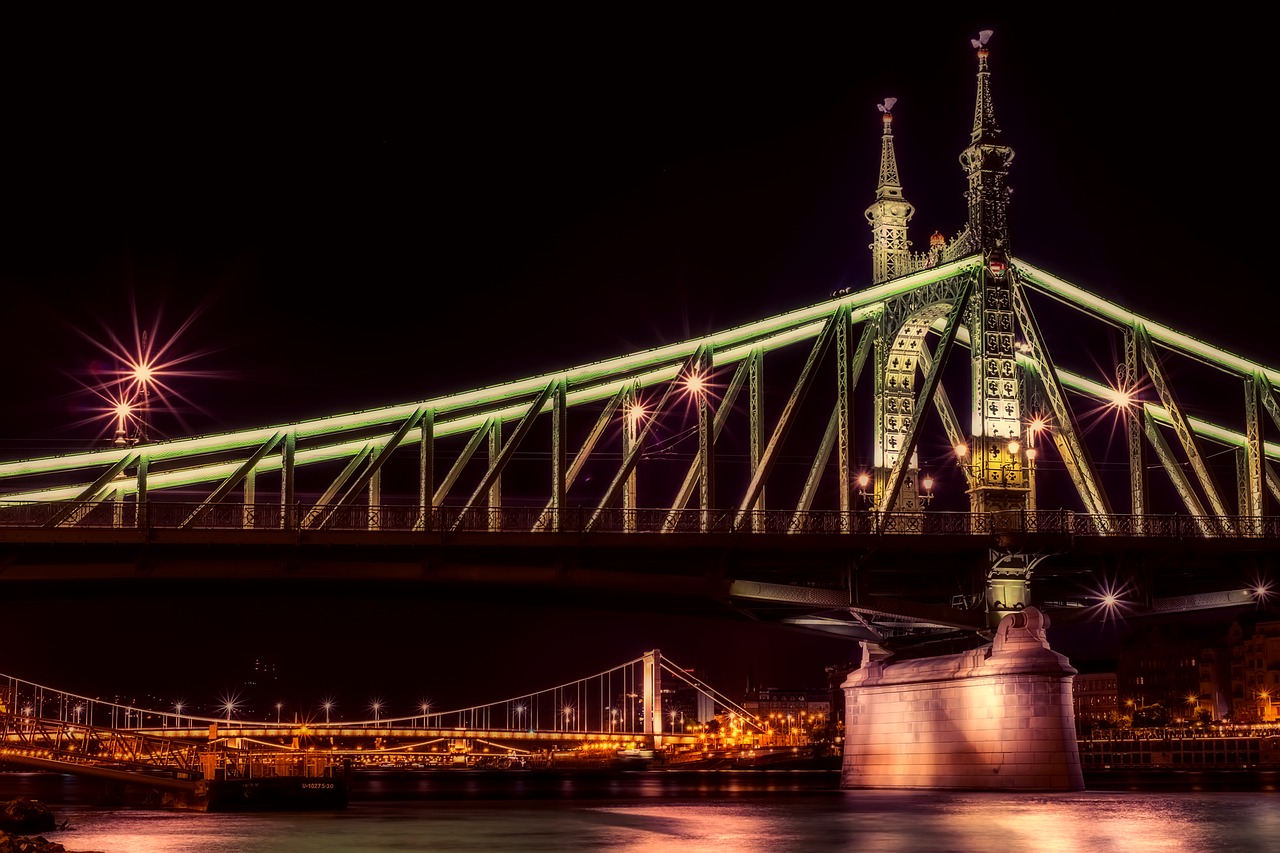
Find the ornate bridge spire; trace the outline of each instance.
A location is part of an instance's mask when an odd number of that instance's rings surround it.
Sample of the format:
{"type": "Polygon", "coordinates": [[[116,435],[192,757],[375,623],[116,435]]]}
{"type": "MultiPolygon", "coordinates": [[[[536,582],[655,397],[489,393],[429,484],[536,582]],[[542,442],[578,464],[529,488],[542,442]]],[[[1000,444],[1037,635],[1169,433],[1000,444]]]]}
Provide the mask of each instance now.
{"type": "Polygon", "coordinates": [[[875,202],[866,209],[865,215],[872,228],[872,241],[873,283],[880,283],[910,272],[910,242],[907,238],[907,224],[914,214],[914,207],[905,200],[898,173],[892,135],[892,110],[897,98],[887,98],[876,107],[882,113],[883,131],[880,170],[875,202]]]}
{"type": "Polygon", "coordinates": [[[987,43],[993,32],[984,29],[971,43],[977,51],[978,64],[976,105],[970,145],[960,154],[960,161],[968,176],[968,207],[969,231],[982,251],[989,252],[998,247],[1010,252],[1007,216],[1008,198],[1007,178],[1008,168],[1014,157],[1014,151],[1000,142],[1001,131],[996,123],[989,79],[987,43]]]}
{"type": "MultiPolygon", "coordinates": [[[[971,333],[971,356],[974,394],[970,445],[956,449],[959,460],[970,472],[972,511],[1013,515],[1031,507],[1032,480],[1023,415],[1022,376],[1017,364],[1012,283],[1008,268],[1009,239],[1007,226],[1008,190],[1005,182],[1014,151],[1000,142],[1000,130],[995,120],[989,81],[987,43],[993,32],[985,29],[971,43],[978,53],[978,86],[971,143],[959,157],[968,175],[969,234],[986,259],[966,321],[971,333]]],[[[1002,589],[989,603],[992,624],[1023,598],[1030,567],[1011,558],[989,570],[989,590],[1002,589]]]]}

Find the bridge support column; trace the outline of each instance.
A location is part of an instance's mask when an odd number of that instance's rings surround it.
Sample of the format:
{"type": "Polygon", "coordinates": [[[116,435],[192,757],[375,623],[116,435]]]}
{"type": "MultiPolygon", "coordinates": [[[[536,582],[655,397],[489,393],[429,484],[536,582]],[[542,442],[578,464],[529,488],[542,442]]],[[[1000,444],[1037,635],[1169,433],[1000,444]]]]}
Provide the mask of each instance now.
{"type": "Polygon", "coordinates": [[[1030,605],[1030,591],[1031,569],[1029,561],[1021,555],[1005,555],[994,560],[987,573],[986,590],[986,599],[987,625],[992,628],[997,628],[1006,616],[1023,610],[1030,605]]]}
{"type": "Polygon", "coordinates": [[[1071,681],[1076,673],[1064,656],[1049,649],[1045,634],[1049,619],[1032,606],[1002,619],[991,644],[963,653],[896,662],[882,658],[864,643],[863,663],[844,683],[846,723],[841,785],[845,788],[904,788],[1024,791],[1076,791],[1084,788],[1074,722],[1071,681]]]}

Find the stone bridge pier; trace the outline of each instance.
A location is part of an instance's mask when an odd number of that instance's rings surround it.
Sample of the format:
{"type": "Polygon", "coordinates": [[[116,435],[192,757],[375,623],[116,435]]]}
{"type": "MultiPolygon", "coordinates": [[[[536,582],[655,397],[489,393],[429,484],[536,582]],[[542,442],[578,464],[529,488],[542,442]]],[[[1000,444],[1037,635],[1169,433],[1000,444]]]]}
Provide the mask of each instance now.
{"type": "Polygon", "coordinates": [[[1043,792],[1084,790],[1084,784],[1074,724],[1072,681],[1076,672],[1065,656],[1050,650],[1046,637],[1048,618],[1033,606],[1003,617],[990,644],[961,653],[895,662],[876,647],[863,641],[863,664],[844,681],[846,723],[841,782],[842,788],[917,788],[1043,792]]]}

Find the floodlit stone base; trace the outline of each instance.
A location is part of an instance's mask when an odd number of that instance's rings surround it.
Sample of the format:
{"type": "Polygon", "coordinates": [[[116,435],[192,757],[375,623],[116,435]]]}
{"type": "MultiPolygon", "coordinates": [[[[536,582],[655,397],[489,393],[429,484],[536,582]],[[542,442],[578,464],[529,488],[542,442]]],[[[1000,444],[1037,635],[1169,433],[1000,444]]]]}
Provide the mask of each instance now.
{"type": "Polygon", "coordinates": [[[1018,791],[1076,791],[1085,789],[1074,726],[1072,679],[1076,672],[1064,656],[1050,650],[1045,635],[1048,618],[1033,607],[1004,617],[991,644],[961,654],[902,661],[878,660],[864,643],[863,664],[843,682],[846,707],[842,788],[919,788],[1018,791]]]}

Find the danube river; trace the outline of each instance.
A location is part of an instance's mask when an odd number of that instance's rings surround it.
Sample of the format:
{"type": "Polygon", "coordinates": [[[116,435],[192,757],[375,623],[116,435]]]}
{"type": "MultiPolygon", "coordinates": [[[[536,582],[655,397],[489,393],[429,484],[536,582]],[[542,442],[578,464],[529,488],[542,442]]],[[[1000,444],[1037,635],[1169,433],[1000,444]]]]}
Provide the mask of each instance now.
{"type": "Polygon", "coordinates": [[[350,806],[344,811],[320,813],[212,814],[104,806],[96,783],[53,774],[0,773],[0,799],[32,796],[51,806],[64,828],[43,835],[72,851],[114,853],[384,853],[411,851],[627,851],[649,853],[719,851],[857,851],[1091,851],[1217,851],[1273,850],[1280,833],[1280,796],[1275,775],[1252,781],[1245,791],[1189,777],[1155,790],[1102,790],[1057,794],[959,793],[839,790],[837,772],[710,771],[701,773],[636,772],[605,775],[528,776],[442,771],[415,774],[372,771],[358,774],[350,806]]]}

